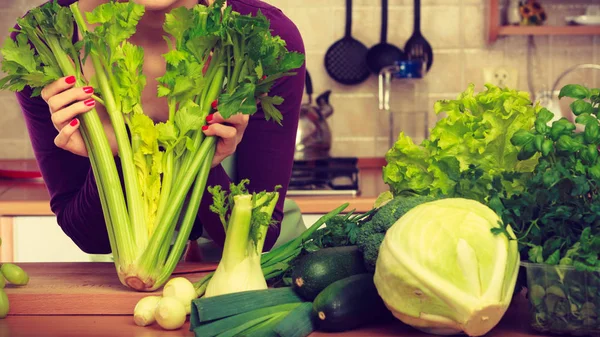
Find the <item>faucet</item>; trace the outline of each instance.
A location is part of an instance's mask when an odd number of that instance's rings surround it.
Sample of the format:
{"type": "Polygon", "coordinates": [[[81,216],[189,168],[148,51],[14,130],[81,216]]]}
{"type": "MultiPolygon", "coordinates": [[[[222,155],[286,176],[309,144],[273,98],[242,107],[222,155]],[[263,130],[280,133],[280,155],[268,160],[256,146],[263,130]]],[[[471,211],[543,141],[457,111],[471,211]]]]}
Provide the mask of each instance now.
{"type": "MultiPolygon", "coordinates": [[[[560,108],[559,103],[555,99],[555,94],[560,83],[563,78],[572,72],[581,69],[591,69],[600,70],[600,64],[579,64],[569,68],[559,75],[553,84],[550,91],[542,91],[540,98],[540,104],[549,110],[555,113],[555,117],[552,121],[557,120],[563,117],[560,108]]],[[[571,116],[563,116],[568,118],[571,116]]]]}

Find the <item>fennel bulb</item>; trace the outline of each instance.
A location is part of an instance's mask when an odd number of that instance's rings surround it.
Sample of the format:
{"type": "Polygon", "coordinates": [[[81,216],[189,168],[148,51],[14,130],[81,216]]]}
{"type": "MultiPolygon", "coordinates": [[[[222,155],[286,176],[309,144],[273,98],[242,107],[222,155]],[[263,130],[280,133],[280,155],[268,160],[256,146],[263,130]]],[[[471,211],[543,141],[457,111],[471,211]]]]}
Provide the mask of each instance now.
{"type": "Polygon", "coordinates": [[[511,302],[518,272],[519,260],[517,241],[509,225],[502,234],[492,233],[492,228],[497,232],[500,219],[494,211],[477,201],[460,198],[448,198],[422,204],[410,210],[389,229],[381,246],[374,276],[374,281],[380,295],[395,317],[407,324],[428,333],[446,335],[464,333],[470,336],[482,336],[498,324],[511,302]]]}
{"type": "Polygon", "coordinates": [[[208,284],[204,296],[209,297],[244,291],[267,289],[267,285],[261,264],[261,255],[268,226],[273,223],[272,214],[279,197],[277,192],[263,192],[256,194],[249,194],[244,186],[249,182],[246,178],[237,185],[231,184],[229,195],[221,190],[220,186],[210,187],[209,191],[213,194],[213,204],[210,209],[219,215],[226,232],[225,241],[222,258],[214,274],[208,284]],[[226,219],[228,212],[232,215],[226,219]]]}

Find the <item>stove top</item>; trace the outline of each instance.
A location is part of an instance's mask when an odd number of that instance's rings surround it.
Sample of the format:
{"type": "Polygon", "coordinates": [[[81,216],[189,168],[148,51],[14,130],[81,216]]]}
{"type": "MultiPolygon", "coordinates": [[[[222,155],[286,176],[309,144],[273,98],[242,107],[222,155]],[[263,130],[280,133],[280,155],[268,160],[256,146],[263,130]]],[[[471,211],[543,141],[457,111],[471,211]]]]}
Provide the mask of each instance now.
{"type": "Polygon", "coordinates": [[[291,196],[310,195],[344,195],[353,196],[359,194],[358,169],[357,165],[358,159],[353,157],[338,157],[334,158],[330,158],[311,160],[298,160],[294,161],[291,179],[287,194],[291,196]]]}

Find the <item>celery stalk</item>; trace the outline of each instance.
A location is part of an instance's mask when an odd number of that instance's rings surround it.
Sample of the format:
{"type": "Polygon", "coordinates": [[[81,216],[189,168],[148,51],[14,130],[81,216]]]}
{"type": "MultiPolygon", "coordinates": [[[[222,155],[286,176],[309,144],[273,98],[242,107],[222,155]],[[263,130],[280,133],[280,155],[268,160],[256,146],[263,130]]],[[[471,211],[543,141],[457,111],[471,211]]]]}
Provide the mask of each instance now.
{"type": "Polygon", "coordinates": [[[167,280],[174,270],[185,247],[195,220],[197,215],[198,209],[195,205],[199,205],[203,194],[204,193],[207,180],[215,150],[215,148],[209,149],[208,159],[205,160],[198,174],[189,203],[191,205],[188,209],[183,220],[177,237],[170,254],[157,280],[158,284],[167,280]]]}
{"type": "MultiPolygon", "coordinates": [[[[102,92],[106,109],[109,115],[115,134],[117,142],[119,155],[121,159],[126,191],[128,213],[130,217],[130,226],[125,227],[125,234],[127,240],[132,237],[138,251],[146,246],[148,238],[147,231],[144,220],[143,202],[139,192],[140,190],[133,161],[133,155],[127,132],[125,128],[125,122],[122,114],[116,105],[115,98],[112,93],[115,86],[111,87],[107,74],[112,74],[111,70],[108,66],[104,65],[96,53],[91,53],[91,57],[95,71],[96,77],[102,92]]],[[[69,7],[79,28],[84,36],[87,32],[87,26],[76,2],[69,7]]]]}
{"type": "Polygon", "coordinates": [[[162,218],[159,226],[152,236],[146,250],[145,250],[140,258],[140,269],[144,272],[148,272],[152,270],[157,260],[160,248],[168,234],[174,228],[169,228],[178,215],[177,209],[182,205],[189,189],[193,182],[200,167],[206,159],[210,152],[214,149],[216,142],[216,137],[208,137],[204,141],[197,154],[193,159],[191,163],[190,168],[185,176],[181,179],[180,183],[173,190],[170,206],[164,214],[162,218]]]}
{"type": "MultiPolygon", "coordinates": [[[[89,156],[94,156],[94,161],[97,169],[96,173],[97,183],[103,185],[103,189],[106,193],[106,201],[111,210],[110,214],[115,217],[110,220],[112,224],[117,223],[128,224],[127,213],[120,181],[107,137],[104,132],[104,128],[95,109],[92,110],[82,115],[82,124],[85,124],[92,151],[88,151],[89,156]]],[[[71,74],[75,74],[75,69],[68,57],[59,44],[53,36],[47,36],[47,43],[54,54],[58,64],[65,75],[71,74]]],[[[115,232],[115,239],[117,246],[125,250],[118,252],[118,256],[122,259],[126,259],[131,257],[132,251],[127,248],[132,246],[127,241],[127,237],[119,230],[128,227],[122,224],[115,232]]],[[[81,80],[78,80],[77,85],[82,86],[81,80]]]]}

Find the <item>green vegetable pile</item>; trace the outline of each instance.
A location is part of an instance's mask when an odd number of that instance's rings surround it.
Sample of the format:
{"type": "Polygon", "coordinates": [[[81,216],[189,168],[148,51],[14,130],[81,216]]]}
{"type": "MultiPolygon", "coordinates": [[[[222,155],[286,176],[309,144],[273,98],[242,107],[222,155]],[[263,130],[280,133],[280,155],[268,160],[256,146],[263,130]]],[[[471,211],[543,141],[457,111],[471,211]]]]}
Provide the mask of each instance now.
{"type": "Polygon", "coordinates": [[[420,145],[416,145],[407,137],[401,134],[396,144],[387,154],[388,164],[382,173],[394,197],[407,191],[434,197],[459,197],[480,201],[495,211],[501,217],[500,226],[490,229],[496,235],[504,235],[518,242],[521,259],[526,261],[520,282],[528,287],[534,318],[531,324],[540,331],[587,333],[598,330],[598,284],[600,268],[600,162],[598,150],[600,146],[600,90],[570,83],[561,89],[559,99],[572,98],[571,111],[576,117],[574,123],[566,118],[556,118],[552,112],[531,102],[525,93],[487,85],[486,91],[474,95],[472,86],[456,100],[436,102],[436,113],[446,112],[447,116],[439,121],[431,131],[431,137],[420,145]]]}
{"type": "Polygon", "coordinates": [[[257,111],[257,102],[261,105],[266,119],[281,123],[282,116],[276,106],[284,101],[281,97],[267,95],[276,80],[289,75],[304,63],[304,55],[286,50],[285,40],[271,34],[270,23],[263,14],[242,16],[230,7],[223,8],[224,0],[217,0],[211,6],[197,5],[192,8],[178,7],[166,15],[163,28],[170,51],[162,55],[167,65],[166,73],[158,79],[158,96],[167,99],[169,113],[167,121],[155,122],[145,114],[140,97],[147,81],[142,71],[144,60],[144,50],[129,41],[146,9],[132,1],[113,1],[97,6],[92,12],[82,13],[76,3],[64,8],[54,0],[34,9],[18,21],[19,28],[16,41],[8,38],[2,49],[2,69],[7,75],[0,80],[0,88],[21,92],[27,85],[33,89],[33,96],[39,95],[43,87],[63,76],[72,75],[77,78],[76,87],[92,85],[96,94],[95,99],[106,108],[115,134],[124,183],[122,188],[115,160],[98,114],[95,108],[82,115],[80,131],[84,139],[97,185],[117,272],[122,283],[135,290],[148,291],[156,290],[166,282],[180,259],[189,237],[206,184],[216,145],[216,137],[205,137],[201,130],[207,115],[217,109],[224,118],[239,113],[251,115],[257,111]],[[85,79],[81,64],[91,60],[95,71],[94,78],[85,79]],[[75,22],[83,35],[82,41],[72,44],[75,22]],[[92,31],[88,29],[84,15],[88,23],[96,25],[92,31]]]}
{"type": "Polygon", "coordinates": [[[524,160],[537,155],[539,162],[532,173],[523,175],[526,179],[525,189],[517,194],[509,195],[503,190],[493,190],[490,205],[502,216],[504,223],[510,223],[519,239],[522,255],[527,257],[530,262],[552,265],[561,265],[574,266],[580,270],[596,271],[600,269],[600,261],[597,256],[600,251],[600,160],[597,155],[600,144],[600,124],[598,118],[600,99],[600,91],[596,88],[591,90],[580,85],[566,85],[560,92],[559,97],[570,97],[575,99],[570,105],[573,113],[577,116],[574,124],[564,117],[549,124],[554,117],[553,113],[545,109],[541,110],[536,118],[535,127],[530,130],[521,130],[512,137],[511,142],[520,149],[519,156],[524,160]],[[577,123],[585,127],[583,132],[576,132],[577,123]]]}

